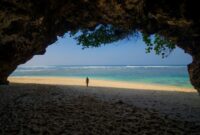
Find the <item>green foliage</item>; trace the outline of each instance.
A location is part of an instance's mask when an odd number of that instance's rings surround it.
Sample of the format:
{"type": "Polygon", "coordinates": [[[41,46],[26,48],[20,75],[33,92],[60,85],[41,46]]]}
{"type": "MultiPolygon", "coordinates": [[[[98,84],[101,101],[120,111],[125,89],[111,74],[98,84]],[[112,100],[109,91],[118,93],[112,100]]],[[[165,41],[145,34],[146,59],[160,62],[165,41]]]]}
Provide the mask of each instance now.
{"type": "Polygon", "coordinates": [[[86,29],[88,30],[82,30],[80,35],[76,36],[76,34],[79,32],[70,32],[71,36],[74,36],[78,43],[78,45],[82,45],[84,47],[82,48],[94,47],[98,47],[102,45],[118,41],[119,40],[129,37],[130,34],[131,36],[132,31],[125,31],[119,28],[114,27],[110,25],[100,25],[93,31],[86,29]]]}
{"type": "Polygon", "coordinates": [[[175,50],[175,44],[174,44],[170,41],[163,37],[157,34],[156,33],[152,39],[149,35],[143,33],[142,36],[143,36],[143,40],[146,44],[147,45],[146,52],[149,53],[153,50],[154,50],[157,55],[161,55],[163,59],[165,57],[166,57],[171,53],[174,48],[175,50]]]}
{"type": "MultiPolygon", "coordinates": [[[[75,31],[74,31],[69,34],[74,37],[77,40],[78,44],[83,46],[83,48],[96,47],[121,40],[125,38],[132,37],[136,37],[138,36],[138,32],[134,30],[125,30],[109,25],[100,25],[94,30],[84,29],[79,32],[75,31]]],[[[142,36],[143,40],[146,44],[147,45],[146,52],[149,53],[153,50],[154,50],[157,55],[161,55],[163,57],[161,58],[167,57],[170,53],[175,47],[175,44],[174,44],[165,38],[157,34],[154,35],[154,37],[151,37],[151,36],[144,33],[142,33],[142,36]]]]}

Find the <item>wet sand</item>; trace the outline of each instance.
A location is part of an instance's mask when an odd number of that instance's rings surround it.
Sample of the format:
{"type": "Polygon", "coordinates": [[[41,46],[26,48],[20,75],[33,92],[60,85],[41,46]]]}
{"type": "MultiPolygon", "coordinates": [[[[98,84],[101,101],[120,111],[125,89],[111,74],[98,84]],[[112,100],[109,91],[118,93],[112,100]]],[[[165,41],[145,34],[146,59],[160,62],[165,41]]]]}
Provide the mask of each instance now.
{"type": "Polygon", "coordinates": [[[0,134],[57,134],[61,135],[70,134],[106,134],[110,135],[123,134],[136,134],[140,135],[147,134],[157,135],[166,134],[174,134],[178,135],[185,134],[189,135],[192,134],[199,134],[200,130],[200,98],[196,92],[192,91],[193,92],[158,90],[130,89],[124,88],[117,88],[92,86],[88,87],[75,85],[55,85],[51,83],[50,84],[33,84],[29,84],[17,83],[13,83],[9,86],[0,86],[0,134]]]}

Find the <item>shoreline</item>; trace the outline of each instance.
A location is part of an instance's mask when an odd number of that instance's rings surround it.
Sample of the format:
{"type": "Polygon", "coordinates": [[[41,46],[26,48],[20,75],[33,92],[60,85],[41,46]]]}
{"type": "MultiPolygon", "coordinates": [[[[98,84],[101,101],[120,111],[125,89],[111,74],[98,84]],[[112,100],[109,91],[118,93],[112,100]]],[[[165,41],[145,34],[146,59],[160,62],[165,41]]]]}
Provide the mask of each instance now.
{"type": "MultiPolygon", "coordinates": [[[[149,84],[134,82],[115,81],[108,80],[94,79],[90,79],[89,86],[98,87],[102,87],[119,88],[138,89],[147,90],[164,91],[168,91],[187,92],[194,92],[195,94],[196,90],[193,88],[181,87],[166,85],[153,84],[149,84]]],[[[60,85],[70,85],[83,86],[87,85],[85,83],[85,78],[77,77],[31,77],[28,76],[24,77],[9,77],[8,80],[12,83],[26,83],[41,84],[60,85]]]]}
{"type": "Polygon", "coordinates": [[[167,90],[155,90],[155,87],[160,88],[157,86],[151,86],[144,84],[133,83],[129,84],[125,83],[98,80],[90,79],[90,87],[85,87],[85,79],[79,78],[68,78],[16,77],[10,77],[10,85],[4,85],[0,86],[0,111],[1,115],[0,120],[0,124],[2,128],[1,133],[8,134],[17,134],[21,133],[26,134],[62,134],[77,134],[81,133],[92,134],[98,134],[102,133],[109,134],[111,133],[116,134],[126,133],[124,134],[167,134],[165,133],[178,134],[199,133],[198,125],[200,124],[200,99],[196,91],[191,92],[187,91],[170,89],[162,86],[163,89],[169,89],[167,90]],[[143,89],[135,89],[140,86],[143,89]],[[121,87],[131,87],[129,89],[121,87]]]}

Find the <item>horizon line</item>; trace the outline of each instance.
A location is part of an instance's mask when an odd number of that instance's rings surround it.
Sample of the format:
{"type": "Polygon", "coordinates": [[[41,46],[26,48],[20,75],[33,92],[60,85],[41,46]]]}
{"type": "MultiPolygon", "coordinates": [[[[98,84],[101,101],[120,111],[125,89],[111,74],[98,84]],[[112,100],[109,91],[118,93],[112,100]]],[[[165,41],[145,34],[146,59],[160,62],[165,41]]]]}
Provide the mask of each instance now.
{"type": "Polygon", "coordinates": [[[108,65],[107,64],[103,65],[104,64],[97,65],[99,64],[94,65],[96,64],[92,65],[93,64],[89,65],[91,64],[87,65],[81,65],[83,64],[79,65],[78,64],[76,65],[75,65],[71,64],[73,65],[63,64],[56,64],[54,65],[19,65],[19,67],[29,67],[33,66],[34,67],[35,66],[187,66],[187,64],[176,64],[178,65],[173,64],[169,65],[171,64],[168,64],[164,65],[166,64],[162,65],[156,65],[152,64],[152,65],[151,64],[147,65],[141,65],[143,64],[139,65],[140,64],[133,65],[129,64],[131,65],[120,64],[122,65],[118,64],[108,65]]]}

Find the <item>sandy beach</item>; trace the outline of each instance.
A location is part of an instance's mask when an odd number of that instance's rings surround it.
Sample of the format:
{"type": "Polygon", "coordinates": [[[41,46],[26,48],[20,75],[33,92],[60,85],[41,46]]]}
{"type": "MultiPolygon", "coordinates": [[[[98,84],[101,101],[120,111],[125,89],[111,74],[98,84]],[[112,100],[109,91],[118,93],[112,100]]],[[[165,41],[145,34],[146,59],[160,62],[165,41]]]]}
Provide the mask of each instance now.
{"type": "Polygon", "coordinates": [[[90,87],[85,87],[85,80],[74,78],[30,78],[26,77],[20,78],[12,77],[8,79],[12,82],[9,86],[0,86],[0,134],[64,134],[114,134],[112,135],[121,134],[151,134],[155,135],[166,134],[174,134],[178,135],[184,134],[191,135],[200,133],[200,98],[197,92],[193,89],[186,89],[175,87],[168,87],[153,85],[131,84],[98,80],[91,80],[90,87]]]}
{"type": "MultiPolygon", "coordinates": [[[[131,83],[119,81],[101,80],[94,79],[90,79],[90,81],[89,85],[91,86],[102,87],[121,88],[135,89],[150,90],[167,91],[171,91],[190,92],[196,92],[196,90],[192,88],[184,88],[180,87],[163,85],[151,84],[139,83],[131,82],[131,83]]],[[[30,83],[41,84],[45,84],[64,85],[70,85],[85,86],[85,79],[83,78],[79,78],[67,77],[63,78],[55,77],[10,77],[9,80],[10,81],[14,83],[30,83]]]]}

